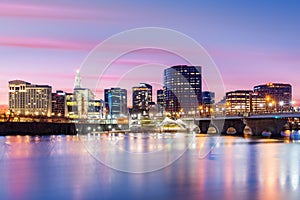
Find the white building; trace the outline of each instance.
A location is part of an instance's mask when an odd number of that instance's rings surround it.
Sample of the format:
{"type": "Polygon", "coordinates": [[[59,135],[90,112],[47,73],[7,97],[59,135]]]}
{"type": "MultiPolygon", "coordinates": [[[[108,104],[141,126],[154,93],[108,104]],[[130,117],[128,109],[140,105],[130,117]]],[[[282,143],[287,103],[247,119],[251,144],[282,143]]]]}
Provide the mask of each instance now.
{"type": "Polygon", "coordinates": [[[25,115],[46,116],[51,116],[51,109],[52,87],[47,85],[36,85],[20,80],[9,81],[9,110],[14,113],[20,115],[25,115]]]}

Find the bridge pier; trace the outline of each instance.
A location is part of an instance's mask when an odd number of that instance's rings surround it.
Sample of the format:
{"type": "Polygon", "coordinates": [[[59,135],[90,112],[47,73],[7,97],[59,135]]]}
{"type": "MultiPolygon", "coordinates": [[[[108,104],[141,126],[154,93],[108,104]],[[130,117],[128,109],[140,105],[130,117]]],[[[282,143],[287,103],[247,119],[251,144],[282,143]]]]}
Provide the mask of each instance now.
{"type": "Polygon", "coordinates": [[[252,134],[257,136],[261,136],[262,132],[267,130],[271,132],[272,133],[272,137],[280,137],[282,129],[283,129],[284,125],[288,123],[288,118],[274,118],[276,117],[270,118],[260,118],[254,117],[250,116],[252,117],[240,117],[216,118],[212,119],[206,118],[199,118],[194,120],[195,124],[200,127],[201,133],[207,133],[209,126],[218,127],[219,131],[221,128],[221,134],[227,134],[227,130],[231,127],[235,129],[236,130],[236,134],[234,135],[238,135],[243,136],[243,132],[246,125],[250,127],[252,131],[252,134]]]}
{"type": "Polygon", "coordinates": [[[266,130],[270,131],[272,133],[272,137],[280,137],[282,129],[283,129],[284,125],[288,123],[288,119],[284,118],[277,118],[279,119],[274,118],[256,119],[247,118],[246,121],[247,126],[249,126],[252,130],[253,135],[261,135],[262,132],[266,130]]]}

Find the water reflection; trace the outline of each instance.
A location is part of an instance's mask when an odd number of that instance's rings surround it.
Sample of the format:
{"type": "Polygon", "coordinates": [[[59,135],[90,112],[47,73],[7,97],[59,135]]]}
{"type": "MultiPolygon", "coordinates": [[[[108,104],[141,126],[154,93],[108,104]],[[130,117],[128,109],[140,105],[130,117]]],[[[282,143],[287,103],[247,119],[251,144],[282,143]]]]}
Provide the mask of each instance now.
{"type": "Polygon", "coordinates": [[[181,157],[188,148],[194,139],[194,134],[178,133],[148,134],[138,133],[131,133],[120,139],[115,139],[114,136],[105,137],[101,137],[101,139],[97,139],[86,136],[81,136],[80,138],[83,145],[90,155],[98,161],[107,166],[120,171],[134,173],[139,173],[152,172],[163,168],[171,164],[179,158],[181,157]]]}
{"type": "MultiPolygon", "coordinates": [[[[81,138],[77,136],[59,136],[39,137],[18,136],[14,137],[0,137],[0,196],[4,199],[127,199],[257,199],[298,199],[300,194],[300,157],[300,143],[286,143],[282,141],[268,140],[247,140],[235,137],[197,137],[194,144],[176,161],[163,169],[151,173],[133,174],[116,171],[100,163],[92,157],[82,143],[81,138]],[[203,148],[208,148],[210,143],[217,141],[216,145],[205,157],[199,157],[203,148]]],[[[153,165],[148,159],[141,159],[137,162],[128,162],[128,157],[114,154],[119,152],[108,149],[106,145],[117,145],[126,150],[137,153],[155,151],[165,147],[167,138],[140,138],[120,137],[117,143],[106,143],[111,140],[107,137],[95,136],[97,142],[90,145],[98,145],[99,153],[116,156],[107,158],[118,158],[120,163],[126,166],[141,167],[153,165]],[[107,141],[100,144],[99,141],[107,141]]],[[[161,156],[156,158],[156,163],[167,157],[161,156]]],[[[170,151],[180,147],[170,145],[170,151]]]]}

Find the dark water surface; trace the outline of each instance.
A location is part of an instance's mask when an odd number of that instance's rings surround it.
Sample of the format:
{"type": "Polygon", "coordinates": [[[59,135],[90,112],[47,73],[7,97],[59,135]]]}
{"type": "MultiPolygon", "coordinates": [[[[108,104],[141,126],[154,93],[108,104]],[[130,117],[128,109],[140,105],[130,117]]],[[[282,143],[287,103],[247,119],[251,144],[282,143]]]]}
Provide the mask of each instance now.
{"type": "MultiPolygon", "coordinates": [[[[123,172],[108,167],[91,152],[78,136],[52,136],[46,137],[13,136],[9,137],[0,137],[0,199],[7,199],[270,199],[300,199],[300,143],[295,143],[272,140],[252,140],[235,137],[222,137],[218,139],[206,137],[197,137],[195,142],[175,161],[159,170],[151,172],[138,174],[123,172]],[[209,147],[214,147],[212,151],[208,154],[209,147]]],[[[169,152],[176,151],[177,146],[168,145],[165,138],[155,140],[155,144],[149,142],[149,138],[137,137],[124,137],[120,145],[126,150],[136,153],[145,153],[145,156],[155,148],[168,148],[169,152]],[[162,143],[156,142],[161,139],[162,143]]],[[[143,159],[138,162],[126,163],[126,157],[121,157],[121,164],[131,166],[150,166],[167,157],[157,157],[156,161],[143,159]]],[[[105,157],[107,149],[102,145],[101,155],[105,157]]],[[[106,160],[114,153],[110,151],[106,160]]],[[[100,140],[109,141],[109,137],[100,140]]]]}

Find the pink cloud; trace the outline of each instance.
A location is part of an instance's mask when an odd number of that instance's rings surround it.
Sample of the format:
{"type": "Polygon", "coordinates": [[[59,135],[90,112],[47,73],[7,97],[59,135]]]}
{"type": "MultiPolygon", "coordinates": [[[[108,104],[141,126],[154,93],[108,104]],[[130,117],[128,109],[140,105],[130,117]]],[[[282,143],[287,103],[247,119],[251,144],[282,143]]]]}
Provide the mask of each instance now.
{"type": "Polygon", "coordinates": [[[146,64],[150,62],[150,61],[138,59],[119,59],[112,63],[113,64],[123,65],[136,66],[146,64]]]}
{"type": "Polygon", "coordinates": [[[32,48],[51,49],[72,50],[91,50],[95,45],[94,43],[90,42],[78,42],[62,40],[57,40],[46,38],[23,38],[17,37],[19,38],[9,37],[0,37],[0,45],[2,46],[19,47],[32,48]]]}
{"type": "Polygon", "coordinates": [[[112,16],[107,14],[108,11],[104,9],[100,12],[90,8],[80,7],[81,8],[68,5],[68,7],[62,5],[58,6],[41,4],[30,4],[10,3],[0,3],[0,16],[17,17],[27,18],[58,19],[73,19],[78,20],[82,19],[87,20],[95,20],[101,18],[105,18],[107,21],[108,17],[106,16],[112,16]]]}

